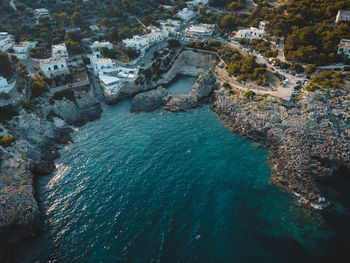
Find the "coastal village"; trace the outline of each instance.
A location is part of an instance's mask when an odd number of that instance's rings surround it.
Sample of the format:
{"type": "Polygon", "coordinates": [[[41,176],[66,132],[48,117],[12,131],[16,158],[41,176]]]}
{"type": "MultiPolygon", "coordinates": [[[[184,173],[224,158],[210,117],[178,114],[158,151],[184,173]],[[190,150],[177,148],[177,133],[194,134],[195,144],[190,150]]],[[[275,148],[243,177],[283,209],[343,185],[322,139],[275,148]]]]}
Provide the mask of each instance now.
{"type": "MultiPolygon", "coordinates": [[[[302,12],[293,6],[287,7],[286,1],[231,1],[227,4],[206,0],[180,1],[157,1],[157,4],[136,8],[134,1],[23,1],[1,1],[1,11],[4,15],[0,27],[0,163],[7,174],[16,173],[19,166],[26,172],[25,182],[11,184],[5,175],[0,177],[0,185],[4,193],[14,185],[25,192],[26,206],[30,208],[35,219],[40,212],[33,194],[33,175],[28,176],[28,172],[35,174],[48,174],[54,169],[54,161],[58,156],[59,144],[70,143],[71,126],[80,125],[100,117],[103,104],[114,104],[126,98],[134,98],[131,111],[151,111],[161,106],[170,111],[182,111],[210,103],[213,110],[235,133],[271,147],[271,158],[276,174],[273,180],[276,184],[290,191],[315,208],[322,208],[328,205],[324,193],[318,183],[309,178],[317,174],[318,178],[349,169],[349,122],[350,40],[350,4],[345,2],[330,11],[331,16],[317,15],[325,21],[317,21],[317,26],[305,21],[305,28],[298,28],[296,20],[287,28],[280,26],[292,16],[288,12],[302,12]],[[163,88],[180,74],[198,78],[191,96],[185,98],[171,95],[163,88]],[[326,149],[310,140],[313,134],[319,143],[325,138],[316,134],[327,126],[340,127],[340,131],[327,134],[333,143],[326,149]],[[307,141],[305,151],[300,150],[298,154],[310,154],[303,158],[285,149],[299,147],[298,141],[307,141]],[[331,123],[322,123],[329,111],[340,119],[331,123]],[[325,39],[312,46],[309,41],[317,37],[315,31],[325,39]],[[308,176],[293,176],[302,170],[306,166],[308,176]],[[323,126],[312,125],[307,122],[318,119],[323,126]],[[292,137],[304,134],[295,129],[305,127],[305,137],[292,137]],[[288,122],[288,129],[277,127],[284,121],[288,122]],[[261,108],[267,111],[266,115],[257,113],[261,108]],[[327,33],[319,33],[323,27],[328,29],[327,33]],[[228,112],[235,112],[234,122],[228,112]],[[20,137],[22,131],[30,140],[20,137]],[[34,145],[44,151],[40,155],[34,145]],[[274,22],[276,16],[282,24],[274,22]],[[256,121],[255,129],[250,121],[256,121]],[[242,116],[249,111],[250,117],[242,116]],[[29,185],[25,191],[23,185],[29,185]],[[34,135],[34,130],[40,131],[34,135]]],[[[10,225],[21,215],[14,211],[15,216],[9,216],[1,222],[0,228],[10,225]]],[[[18,240],[29,234],[24,226],[18,234],[18,240]]],[[[1,195],[0,202],[7,200],[5,195],[1,195]]],[[[8,212],[14,207],[7,205],[8,212]]]]}
{"type": "MultiPolygon", "coordinates": [[[[183,47],[190,46],[190,44],[202,41],[219,41],[242,54],[255,56],[257,62],[266,66],[267,74],[281,81],[271,81],[265,89],[253,83],[238,83],[236,77],[228,76],[222,71],[217,72],[226,83],[244,90],[248,89],[260,93],[271,94],[288,100],[297,94],[299,89],[308,85],[312,73],[316,72],[312,65],[288,63],[283,52],[283,40],[272,36],[266,30],[268,21],[260,21],[257,27],[241,28],[224,35],[217,24],[199,23],[204,13],[217,12],[217,8],[212,8],[207,0],[184,1],[184,7],[175,14],[173,19],[151,21],[158,26],[146,25],[135,16],[135,20],[146,34],[136,34],[129,38],[122,39],[119,44],[103,39],[103,32],[109,29],[104,26],[93,24],[89,25],[90,37],[80,39],[83,47],[78,55],[72,48],[67,48],[65,42],[52,44],[51,50],[47,51],[47,57],[41,59],[35,57],[33,50],[44,49],[38,46],[38,41],[34,39],[16,42],[15,36],[8,32],[4,31],[0,33],[0,51],[19,60],[28,72],[28,78],[34,79],[38,74],[54,80],[56,85],[50,87],[51,92],[67,90],[91,85],[96,89],[100,88],[106,96],[112,96],[118,93],[123,86],[134,84],[140,76],[140,72],[149,66],[157,58],[153,55],[167,48],[165,44],[169,41],[183,47]],[[263,43],[275,52],[266,56],[253,47],[249,47],[249,43],[263,43]],[[132,53],[133,57],[119,60],[114,57],[120,46],[132,53]],[[73,74],[78,71],[80,76],[79,81],[73,83],[73,74]],[[313,72],[305,72],[305,66],[311,67],[313,72]],[[85,76],[81,78],[81,71],[85,72],[85,76]]],[[[19,84],[19,79],[2,76],[1,92],[6,99],[10,101],[12,96],[18,96],[19,84]]],[[[56,23],[47,7],[43,6],[32,10],[26,6],[26,12],[33,11],[33,24],[48,23],[56,23]]],[[[334,49],[339,57],[350,60],[350,39],[341,39],[334,49]]],[[[334,24],[349,21],[350,11],[340,10],[334,18],[334,24]]],[[[316,71],[319,72],[324,68],[336,70],[349,70],[345,63],[323,65],[316,71]]],[[[81,28],[64,28],[67,35],[81,34],[81,28]]],[[[252,11],[256,5],[247,0],[247,6],[241,12],[252,11]]],[[[173,11],[175,6],[164,5],[160,8],[173,11]]],[[[53,17],[58,17],[56,12],[53,17]]]]}

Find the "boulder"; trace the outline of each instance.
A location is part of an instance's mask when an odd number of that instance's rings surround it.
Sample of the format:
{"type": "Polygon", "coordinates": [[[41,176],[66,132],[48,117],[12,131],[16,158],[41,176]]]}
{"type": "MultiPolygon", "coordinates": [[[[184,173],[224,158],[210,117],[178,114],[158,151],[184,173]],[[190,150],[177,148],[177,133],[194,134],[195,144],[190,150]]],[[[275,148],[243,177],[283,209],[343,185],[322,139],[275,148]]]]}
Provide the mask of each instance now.
{"type": "Polygon", "coordinates": [[[157,89],[142,93],[136,95],[132,101],[130,110],[133,112],[139,112],[141,111],[150,112],[158,108],[166,103],[167,99],[168,92],[165,88],[161,87],[157,88],[157,89]]]}

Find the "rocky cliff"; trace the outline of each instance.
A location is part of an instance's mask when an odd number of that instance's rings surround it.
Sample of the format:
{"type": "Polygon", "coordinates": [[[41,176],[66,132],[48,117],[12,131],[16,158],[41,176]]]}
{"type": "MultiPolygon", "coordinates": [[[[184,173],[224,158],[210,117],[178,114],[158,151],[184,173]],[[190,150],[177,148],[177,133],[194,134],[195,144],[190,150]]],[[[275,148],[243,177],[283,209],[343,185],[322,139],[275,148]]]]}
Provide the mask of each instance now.
{"type": "Polygon", "coordinates": [[[317,208],[327,205],[327,186],[323,182],[338,173],[350,175],[350,97],[347,89],[325,93],[317,92],[300,94],[299,98],[291,102],[287,102],[270,96],[256,96],[252,99],[245,98],[242,94],[227,93],[222,89],[214,94],[213,102],[211,108],[219,117],[225,121],[230,129],[235,133],[263,144],[270,148],[270,157],[275,173],[273,182],[293,192],[306,202],[317,208]]]}
{"type": "Polygon", "coordinates": [[[101,113],[101,105],[95,98],[94,94],[90,91],[76,91],[73,99],[50,100],[46,97],[31,103],[27,102],[24,107],[20,110],[19,115],[6,123],[1,125],[1,135],[10,134],[14,137],[15,143],[0,146],[2,163],[0,173],[0,240],[2,241],[0,247],[0,261],[5,262],[9,260],[6,256],[9,248],[14,244],[24,238],[34,236],[42,227],[42,221],[34,193],[33,183],[35,174],[49,174],[55,167],[54,160],[59,157],[59,152],[60,146],[71,141],[70,134],[73,131],[70,125],[80,125],[87,121],[97,119],[101,113]]]}

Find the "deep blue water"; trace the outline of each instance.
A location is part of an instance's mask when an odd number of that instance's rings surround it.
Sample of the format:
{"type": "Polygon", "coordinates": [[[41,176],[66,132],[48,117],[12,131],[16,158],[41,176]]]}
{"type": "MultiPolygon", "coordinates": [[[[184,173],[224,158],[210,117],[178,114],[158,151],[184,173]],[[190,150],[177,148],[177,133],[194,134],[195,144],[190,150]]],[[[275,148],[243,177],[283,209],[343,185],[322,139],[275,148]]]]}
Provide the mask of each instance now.
{"type": "MultiPolygon", "coordinates": [[[[290,195],[270,184],[271,170],[267,161],[267,149],[232,134],[210,110],[208,106],[183,113],[170,113],[159,110],[152,113],[129,113],[130,101],[124,101],[116,105],[105,107],[102,118],[79,128],[73,135],[74,143],[66,146],[57,162],[57,169],[52,176],[40,177],[37,188],[47,224],[45,231],[34,240],[23,245],[18,254],[19,262],[90,262],[312,262],[329,255],[330,244],[336,235],[336,230],[319,213],[306,210],[296,205],[296,200],[290,195]]],[[[180,80],[185,84],[193,85],[193,78],[180,80]]]]}

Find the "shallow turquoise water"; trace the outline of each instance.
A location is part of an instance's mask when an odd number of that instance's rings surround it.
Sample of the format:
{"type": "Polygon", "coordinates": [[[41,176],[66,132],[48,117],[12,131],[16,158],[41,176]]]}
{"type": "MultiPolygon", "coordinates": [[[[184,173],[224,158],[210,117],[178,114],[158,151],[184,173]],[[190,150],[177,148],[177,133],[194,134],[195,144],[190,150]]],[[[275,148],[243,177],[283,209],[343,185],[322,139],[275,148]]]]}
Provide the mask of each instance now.
{"type": "MultiPolygon", "coordinates": [[[[124,101],[114,106],[105,106],[102,118],[79,128],[73,135],[74,143],[66,147],[57,161],[57,169],[52,176],[41,177],[38,183],[38,190],[47,223],[46,230],[34,240],[23,245],[18,256],[18,262],[49,261],[60,262],[311,262],[328,255],[329,243],[335,232],[320,214],[309,212],[297,206],[294,198],[269,183],[271,171],[267,162],[267,149],[232,134],[210,110],[208,106],[183,113],[170,113],[159,110],[152,113],[129,113],[130,101],[124,101]]],[[[191,78],[187,83],[193,83],[191,78]]]]}
{"type": "Polygon", "coordinates": [[[196,78],[188,77],[177,77],[169,86],[169,88],[168,88],[170,92],[178,94],[187,94],[191,93],[192,87],[194,84],[196,80],[196,78]]]}

